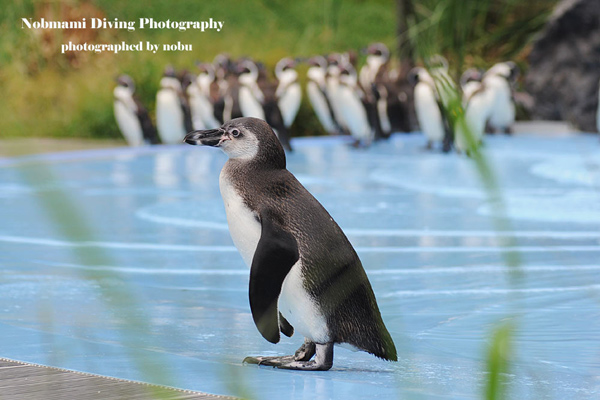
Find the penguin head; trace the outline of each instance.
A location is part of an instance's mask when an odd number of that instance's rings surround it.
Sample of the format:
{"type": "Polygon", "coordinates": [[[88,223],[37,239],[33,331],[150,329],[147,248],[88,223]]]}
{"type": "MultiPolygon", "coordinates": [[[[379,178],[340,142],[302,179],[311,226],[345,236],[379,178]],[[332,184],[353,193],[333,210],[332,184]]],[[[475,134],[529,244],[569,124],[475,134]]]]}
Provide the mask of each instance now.
{"type": "Polygon", "coordinates": [[[296,80],[298,76],[297,71],[293,68],[295,68],[297,64],[295,60],[291,58],[287,57],[280,60],[276,65],[275,70],[275,74],[276,78],[280,81],[290,82],[296,80]]]}
{"type": "Polygon", "coordinates": [[[483,75],[482,71],[475,68],[469,68],[462,74],[459,82],[462,88],[463,87],[468,83],[471,82],[479,82],[483,79],[483,75]]]}
{"type": "Polygon", "coordinates": [[[343,62],[345,63],[340,64],[340,73],[339,77],[340,83],[353,87],[357,86],[357,75],[356,71],[352,65],[348,62],[343,62]]]}
{"type": "Polygon", "coordinates": [[[327,60],[322,56],[318,55],[312,57],[307,60],[307,64],[311,67],[317,67],[321,69],[325,70],[327,66],[327,60]]]}
{"type": "Polygon", "coordinates": [[[269,125],[263,120],[256,118],[237,118],[227,122],[217,129],[203,130],[192,131],[185,136],[184,142],[192,145],[205,145],[219,148],[227,154],[230,159],[241,161],[257,161],[263,164],[276,168],[285,168],[285,152],[279,140],[269,125]]]}
{"type": "Polygon", "coordinates": [[[233,63],[229,55],[225,53],[216,55],[213,61],[213,67],[215,76],[220,80],[224,80],[229,74],[233,72],[233,63]]]}
{"type": "Polygon", "coordinates": [[[332,53],[334,54],[329,54],[327,57],[327,72],[329,76],[334,77],[338,77],[340,72],[340,68],[339,65],[342,61],[343,60],[343,56],[341,54],[337,53],[332,53]]]}
{"type": "Polygon", "coordinates": [[[135,90],[135,85],[133,80],[129,75],[124,74],[120,75],[119,75],[116,79],[118,86],[125,88],[130,92],[133,93],[135,90]]]}
{"type": "Polygon", "coordinates": [[[244,85],[251,85],[257,82],[259,75],[259,69],[256,63],[249,59],[243,59],[237,63],[235,71],[237,72],[239,82],[244,85]]]}
{"type": "Polygon", "coordinates": [[[407,80],[412,86],[416,86],[419,83],[426,83],[432,86],[435,86],[433,79],[426,69],[422,67],[416,67],[411,69],[407,76],[407,80]]]}
{"type": "Polygon", "coordinates": [[[215,70],[212,64],[204,62],[197,62],[196,65],[199,71],[199,75],[197,76],[205,75],[209,77],[211,81],[213,81],[215,77],[215,70]]]}
{"type": "Polygon", "coordinates": [[[447,59],[441,55],[437,54],[435,54],[428,59],[426,60],[426,64],[428,68],[428,69],[433,70],[439,69],[439,70],[448,72],[447,71],[449,70],[449,65],[447,59]]]}
{"type": "Polygon", "coordinates": [[[519,69],[517,65],[511,61],[506,62],[502,62],[496,64],[485,73],[485,76],[500,76],[504,78],[511,83],[514,83],[517,79],[519,75],[519,69]]]}
{"type": "Polygon", "coordinates": [[[375,57],[383,59],[385,61],[389,60],[390,54],[388,47],[384,43],[376,42],[378,43],[373,43],[368,46],[364,52],[367,56],[367,60],[370,57],[375,57]]]}

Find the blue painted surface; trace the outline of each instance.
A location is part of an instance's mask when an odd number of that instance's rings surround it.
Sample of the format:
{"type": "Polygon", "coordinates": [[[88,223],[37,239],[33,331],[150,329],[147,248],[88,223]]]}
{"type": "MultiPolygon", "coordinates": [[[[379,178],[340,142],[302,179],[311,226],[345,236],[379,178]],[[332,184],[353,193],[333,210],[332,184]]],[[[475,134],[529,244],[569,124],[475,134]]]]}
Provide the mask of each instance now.
{"type": "Polygon", "coordinates": [[[369,276],[386,323],[398,347],[400,362],[384,362],[367,354],[336,347],[333,370],[314,373],[275,370],[240,364],[246,355],[290,354],[303,342],[299,337],[285,338],[276,346],[263,340],[253,324],[247,300],[248,272],[230,240],[218,187],[218,173],[226,158],[218,150],[181,145],[138,150],[119,149],[0,160],[0,356],[123,378],[148,381],[148,377],[137,368],[136,359],[166,372],[152,382],[213,393],[240,395],[240,386],[253,398],[328,399],[366,398],[455,399],[483,398],[485,352],[491,330],[500,320],[515,322],[514,358],[506,386],[511,398],[588,399],[600,397],[600,148],[597,137],[589,135],[558,137],[526,136],[488,138],[485,151],[501,185],[506,212],[521,262],[521,279],[511,280],[501,246],[508,234],[496,232],[493,206],[471,161],[462,156],[422,152],[422,136],[399,136],[366,150],[352,150],[342,138],[296,139],[296,152],[288,157],[288,168],[324,204],[355,245],[369,276]],[[67,194],[93,229],[93,237],[67,238],[49,219],[40,203],[58,190],[67,194]],[[134,338],[121,310],[109,308],[102,286],[125,289],[138,300],[126,310],[147,319],[148,329],[134,338]],[[30,185],[21,173],[31,163],[53,172],[55,179],[30,185]],[[75,251],[91,252],[99,249],[109,256],[109,265],[83,265],[75,251]]]}

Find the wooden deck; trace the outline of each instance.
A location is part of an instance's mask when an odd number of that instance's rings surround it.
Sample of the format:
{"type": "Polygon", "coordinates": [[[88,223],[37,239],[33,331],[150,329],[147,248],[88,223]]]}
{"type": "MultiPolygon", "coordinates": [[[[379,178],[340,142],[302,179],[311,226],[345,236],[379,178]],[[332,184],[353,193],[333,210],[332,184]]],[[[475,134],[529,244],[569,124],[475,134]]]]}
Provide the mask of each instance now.
{"type": "Polygon", "coordinates": [[[200,400],[231,399],[236,398],[177,389],[124,380],[62,369],[31,364],[0,358],[0,399],[21,400],[59,400],[84,399],[88,400],[137,399],[196,399],[200,400]]]}

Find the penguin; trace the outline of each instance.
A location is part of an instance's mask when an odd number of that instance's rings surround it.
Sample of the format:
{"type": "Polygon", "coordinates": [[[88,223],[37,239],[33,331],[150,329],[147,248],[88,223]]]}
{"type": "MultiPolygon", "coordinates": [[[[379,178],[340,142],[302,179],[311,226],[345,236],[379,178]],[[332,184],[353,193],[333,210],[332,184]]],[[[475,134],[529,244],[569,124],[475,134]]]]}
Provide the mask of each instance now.
{"type": "MultiPolygon", "coordinates": [[[[230,57],[226,54],[218,54],[213,60],[213,67],[218,96],[213,101],[214,116],[221,124],[226,120],[232,119],[224,117],[227,114],[231,115],[233,107],[233,102],[231,98],[227,101],[228,97],[227,97],[230,90],[228,79],[231,76],[232,64],[230,57]]],[[[237,78],[234,79],[237,83],[237,78]]]]}
{"type": "Polygon", "coordinates": [[[475,68],[469,68],[462,74],[459,82],[462,92],[462,98],[463,104],[467,104],[473,93],[481,89],[482,85],[483,73],[479,70],[475,68]]]}
{"type": "Polygon", "coordinates": [[[457,121],[457,126],[455,126],[455,136],[454,145],[457,152],[464,152],[469,156],[471,149],[481,146],[485,130],[486,122],[489,118],[493,104],[493,94],[482,82],[477,80],[481,78],[481,74],[475,70],[466,70],[461,79],[461,84],[463,92],[464,125],[461,125],[461,121],[457,121]],[[466,135],[467,128],[470,135],[470,141],[466,135]]]}
{"type": "MultiPolygon", "coordinates": [[[[268,79],[265,72],[264,74],[259,74],[258,86],[263,96],[263,100],[262,105],[265,116],[265,120],[273,129],[285,150],[289,151],[293,151],[290,141],[290,133],[287,125],[286,127],[284,116],[280,107],[280,99],[277,95],[278,83],[268,79]]],[[[289,122],[294,120],[290,117],[289,122]]],[[[289,106],[289,104],[284,104],[284,106],[289,106]]],[[[289,109],[288,111],[288,116],[290,116],[289,109]]]]}
{"type": "Polygon", "coordinates": [[[285,127],[289,130],[297,115],[300,107],[302,96],[302,92],[300,84],[298,81],[298,74],[295,69],[296,61],[290,58],[283,58],[276,64],[275,73],[278,83],[275,94],[278,100],[277,101],[283,120],[285,127]]]}
{"type": "Polygon", "coordinates": [[[192,145],[206,145],[221,148],[229,157],[221,172],[219,182],[232,239],[245,262],[250,268],[249,297],[253,319],[261,335],[272,344],[280,341],[280,333],[290,337],[295,331],[304,336],[304,342],[294,355],[274,357],[246,357],[243,362],[296,370],[328,370],[332,367],[334,344],[346,344],[385,360],[398,361],[395,345],[381,317],[372,288],[358,256],[341,229],[324,208],[299,182],[286,168],[285,151],[267,122],[253,118],[240,118],[227,122],[218,129],[189,132],[184,141],[192,145]]]}
{"type": "Polygon", "coordinates": [[[372,142],[374,138],[374,131],[371,126],[367,110],[363,101],[365,94],[358,85],[358,79],[355,68],[348,62],[344,62],[339,65],[340,70],[338,90],[338,99],[342,117],[345,122],[347,128],[355,141],[353,145],[356,147],[363,146],[369,146],[372,142]]]}
{"type": "Polygon", "coordinates": [[[389,138],[392,130],[392,126],[388,112],[388,101],[389,97],[393,97],[393,93],[390,93],[389,76],[388,78],[390,55],[388,47],[382,43],[371,43],[366,50],[366,64],[361,68],[359,76],[359,83],[365,93],[365,106],[370,114],[370,123],[375,132],[376,138],[389,138]]]}
{"type": "Polygon", "coordinates": [[[348,134],[348,129],[343,117],[341,106],[341,100],[338,91],[339,85],[340,69],[339,65],[343,60],[343,55],[338,53],[333,53],[328,56],[327,60],[328,62],[326,78],[326,92],[330,102],[331,108],[333,112],[334,119],[338,124],[343,134],[348,134]]]}
{"type": "Polygon", "coordinates": [[[502,131],[508,135],[512,133],[512,126],[515,121],[516,110],[512,92],[512,84],[516,81],[518,74],[518,68],[515,63],[510,61],[495,64],[489,70],[485,72],[482,82],[493,94],[493,103],[491,113],[489,117],[489,125],[491,132],[502,131]]]}
{"type": "Polygon", "coordinates": [[[158,132],[162,142],[165,144],[171,144],[180,143],[186,133],[185,124],[185,117],[181,102],[182,92],[181,82],[176,78],[174,70],[168,66],[160,83],[160,88],[156,96],[156,119],[158,132]]]}
{"type": "Polygon", "coordinates": [[[429,75],[431,76],[435,85],[439,99],[445,110],[448,109],[452,100],[457,92],[457,88],[455,83],[449,73],[449,64],[445,57],[438,54],[431,56],[427,61],[427,67],[429,75]]]}
{"type": "MultiPolygon", "coordinates": [[[[190,108],[191,118],[192,125],[194,130],[206,129],[207,127],[205,123],[203,118],[208,101],[204,96],[199,86],[196,81],[197,78],[191,82],[186,91],[189,104],[190,108]]],[[[216,126],[220,126],[217,123],[216,126]]],[[[214,129],[214,126],[210,127],[214,129]]]]}
{"type": "Polygon", "coordinates": [[[408,80],[414,85],[414,103],[417,119],[421,130],[427,139],[426,149],[431,150],[435,142],[443,142],[442,150],[446,152],[450,151],[452,141],[451,134],[448,128],[448,122],[445,117],[444,106],[443,106],[434,81],[430,74],[423,67],[416,67],[411,70],[408,76],[408,80]]]}
{"type": "Polygon", "coordinates": [[[238,80],[240,84],[239,93],[239,103],[241,112],[244,117],[253,117],[265,120],[265,114],[262,105],[264,98],[262,91],[259,89],[257,81],[259,76],[258,66],[252,61],[248,59],[244,59],[239,63],[237,68],[238,74],[238,80]]]}
{"type": "Polygon", "coordinates": [[[329,98],[327,97],[326,88],[327,60],[322,56],[313,56],[307,62],[309,67],[307,70],[307,78],[306,89],[309,100],[316,115],[324,130],[330,134],[340,134],[339,124],[335,121],[329,98]]]}
{"type": "Polygon", "coordinates": [[[365,91],[371,90],[372,87],[376,82],[377,75],[383,72],[383,67],[389,63],[390,53],[386,45],[382,43],[371,43],[364,52],[367,54],[365,65],[361,68],[359,76],[359,82],[365,91]]]}
{"type": "Polygon", "coordinates": [[[127,75],[120,75],[117,79],[117,85],[114,89],[114,113],[117,124],[121,132],[130,146],[141,146],[145,144],[158,144],[159,140],[156,130],[150,118],[147,110],[135,95],[135,85],[131,77],[127,75]]]}
{"type": "MultiPolygon", "coordinates": [[[[215,78],[214,68],[211,64],[205,63],[197,63],[199,73],[196,78],[194,88],[192,89],[193,95],[190,95],[190,105],[194,119],[199,119],[204,126],[209,129],[213,129],[218,127],[222,124],[215,118],[214,104],[219,98],[219,88],[215,78]]],[[[188,93],[190,92],[190,88],[188,88],[188,93]]],[[[203,128],[194,128],[198,130],[203,128]]]]}

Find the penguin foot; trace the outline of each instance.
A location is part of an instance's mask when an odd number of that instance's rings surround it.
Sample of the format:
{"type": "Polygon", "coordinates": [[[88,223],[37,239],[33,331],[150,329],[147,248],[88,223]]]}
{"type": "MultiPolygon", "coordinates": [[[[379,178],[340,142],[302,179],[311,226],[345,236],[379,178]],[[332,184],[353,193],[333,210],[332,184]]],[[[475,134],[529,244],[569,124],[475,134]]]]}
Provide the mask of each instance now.
{"type": "Polygon", "coordinates": [[[276,368],[294,370],[319,371],[325,371],[330,369],[333,364],[333,343],[320,344],[316,344],[307,340],[298,350],[294,356],[256,357],[247,357],[242,361],[244,363],[275,367],[276,368]],[[314,360],[310,360],[315,353],[317,354],[314,360]]]}
{"type": "Polygon", "coordinates": [[[296,351],[294,357],[296,361],[308,361],[315,355],[316,351],[316,344],[308,339],[305,339],[305,341],[301,347],[296,351]]]}
{"type": "Polygon", "coordinates": [[[246,364],[253,364],[267,366],[277,367],[281,367],[282,365],[291,363],[295,361],[294,356],[270,356],[248,357],[244,358],[243,363],[246,364]]]}

